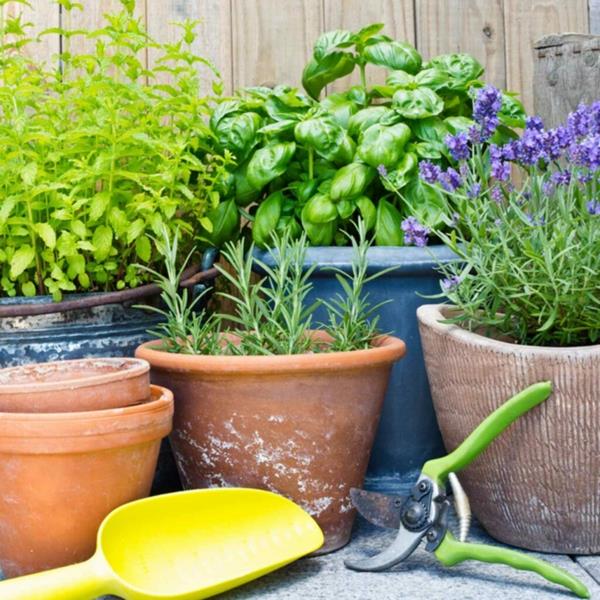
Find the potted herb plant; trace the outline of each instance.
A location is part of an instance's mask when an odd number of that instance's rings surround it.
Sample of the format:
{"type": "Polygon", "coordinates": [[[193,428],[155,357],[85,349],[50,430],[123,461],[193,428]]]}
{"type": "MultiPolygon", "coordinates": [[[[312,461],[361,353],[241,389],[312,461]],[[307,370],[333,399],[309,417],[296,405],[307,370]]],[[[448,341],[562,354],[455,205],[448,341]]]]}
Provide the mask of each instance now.
{"type": "MultiPolygon", "coordinates": [[[[191,248],[201,223],[211,229],[210,212],[220,201],[214,183],[229,159],[211,152],[210,133],[204,121],[210,103],[201,90],[198,65],[212,66],[190,50],[195,36],[193,22],[183,22],[181,39],[174,44],[161,44],[149,37],[141,21],[134,17],[135,1],[122,0],[122,11],[107,15],[101,30],[83,30],[69,26],[73,11],[81,9],[79,3],[61,1],[63,50],[58,58],[44,62],[31,59],[30,47],[36,43],[20,15],[9,17],[5,1],[0,7],[0,143],[3,149],[0,171],[0,367],[28,362],[94,355],[114,356],[130,353],[146,336],[145,331],[154,321],[145,313],[130,308],[131,299],[157,291],[144,285],[148,277],[135,263],[153,266],[162,261],[151,238],[164,227],[181,232],[183,247],[191,248]],[[157,56],[153,66],[147,68],[144,60],[149,49],[157,56]],[[75,41],[86,51],[74,52],[75,41]]],[[[215,71],[215,91],[221,85],[215,71]]]]}
{"type": "Polygon", "coordinates": [[[366,227],[359,225],[360,241],[352,243],[355,254],[352,273],[337,272],[341,293],[326,303],[328,322],[321,325],[312,320],[315,307],[305,303],[311,289],[311,270],[305,271],[306,236],[293,241],[285,232],[273,246],[279,257],[275,268],[262,264],[267,276],[254,284],[251,279],[255,258],[242,241],[226,246],[223,253],[233,272],[219,268],[236,292],[227,296],[234,305],[233,328],[222,327],[223,317],[195,315],[185,295],[177,295],[176,245],[166,246],[168,276],[160,278],[167,319],[157,332],[162,339],[140,345],[135,356],[150,361],[152,381],[168,383],[176,397],[175,421],[171,442],[184,487],[236,486],[261,488],[279,492],[300,504],[315,518],[325,533],[324,551],[335,550],[348,542],[354,515],[349,495],[350,488],[362,485],[379,418],[392,364],[404,355],[406,345],[398,338],[378,334],[374,308],[364,294],[364,285],[375,277],[367,275],[367,255],[366,227]]]}
{"type": "Polygon", "coordinates": [[[600,252],[600,203],[598,198],[600,159],[600,103],[579,107],[562,126],[546,130],[538,117],[530,118],[522,137],[505,145],[493,145],[485,152],[481,144],[496,128],[500,97],[497,89],[485,88],[476,102],[477,127],[449,141],[462,156],[458,170],[442,170],[433,165],[421,165],[424,179],[446,191],[451,208],[458,215],[451,233],[441,233],[441,238],[461,259],[462,265],[442,265],[442,288],[452,304],[423,306],[418,313],[425,357],[436,413],[448,451],[454,448],[474,426],[513,392],[541,379],[553,381],[553,397],[519,421],[465,472],[464,484],[477,517],[492,536],[511,544],[548,552],[583,554],[600,552],[600,523],[595,491],[600,487],[598,377],[600,366],[600,274],[597,263],[600,252]],[[521,172],[522,184],[511,178],[515,168],[521,172]]]}
{"type": "MultiPolygon", "coordinates": [[[[232,98],[217,105],[209,121],[220,148],[236,156],[236,166],[231,168],[225,199],[218,208],[224,229],[235,228],[242,214],[259,249],[255,255],[273,268],[273,258],[264,248],[269,245],[271,232],[286,230],[297,236],[304,230],[312,246],[306,254],[307,266],[318,263],[312,274],[313,289],[309,300],[335,297],[337,283],[329,267],[334,266],[350,272],[352,255],[347,236],[357,215],[361,216],[374,236],[376,247],[370,248],[369,265],[373,272],[392,266],[398,267],[367,287],[375,302],[390,298],[394,300],[380,309],[381,326],[406,341],[412,350],[393,370],[382,421],[373,456],[370,474],[411,480],[424,461],[443,451],[431,403],[415,316],[416,308],[424,302],[419,295],[432,295],[438,290],[439,278],[434,266],[439,262],[457,259],[434,232],[446,228],[442,217],[449,209],[442,192],[423,183],[418,176],[418,161],[431,160],[443,168],[455,162],[444,142],[446,136],[467,130],[472,124],[472,92],[482,86],[483,68],[475,58],[466,54],[445,54],[425,62],[413,46],[381,34],[382,24],[372,24],[356,32],[338,30],[325,33],[315,43],[313,55],[303,72],[305,94],[285,86],[245,88],[232,98]],[[325,86],[359,68],[362,82],[342,93],[323,95],[325,86]],[[368,85],[366,65],[387,70],[385,85],[368,85]]],[[[512,93],[504,93],[494,142],[514,136],[510,128],[524,126],[524,109],[512,93]]],[[[324,320],[324,309],[316,315],[324,320]]]]}

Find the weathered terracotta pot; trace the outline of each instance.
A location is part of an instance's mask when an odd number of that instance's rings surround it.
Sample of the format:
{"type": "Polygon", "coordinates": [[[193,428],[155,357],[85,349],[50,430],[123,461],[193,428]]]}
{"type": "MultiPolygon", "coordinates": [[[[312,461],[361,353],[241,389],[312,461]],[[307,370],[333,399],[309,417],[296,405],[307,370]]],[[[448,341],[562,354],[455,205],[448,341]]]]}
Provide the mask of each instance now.
{"type": "Polygon", "coordinates": [[[94,553],[98,525],[110,511],[125,503],[148,495],[154,474],[161,439],[169,433],[172,425],[173,399],[170,390],[152,386],[152,400],[132,407],[74,413],[0,413],[0,567],[6,577],[23,575],[85,560],[94,553]]]}
{"type": "Polygon", "coordinates": [[[77,360],[30,364],[0,370],[0,412],[23,412],[40,413],[71,412],[108,409],[132,405],[149,400],[150,391],[149,364],[143,360],[131,358],[90,358],[77,360]]]}
{"type": "Polygon", "coordinates": [[[600,434],[600,346],[561,348],[527,346],[497,340],[470,332],[458,326],[439,323],[453,310],[449,306],[427,305],[417,309],[427,370],[437,417],[447,449],[452,450],[490,413],[514,394],[535,382],[551,380],[555,389],[550,398],[518,420],[493,443],[471,466],[461,473],[461,480],[470,498],[474,514],[492,536],[506,543],[534,550],[566,554],[587,554],[600,552],[600,434]]]}
{"type": "Polygon", "coordinates": [[[405,354],[405,345],[400,339],[385,336],[372,349],[342,353],[312,353],[282,356],[196,356],[172,354],[154,349],[152,341],[139,347],[135,355],[148,360],[152,367],[152,380],[173,390],[176,400],[174,428],[171,441],[182,480],[187,488],[222,486],[256,487],[281,493],[303,506],[318,522],[325,534],[324,553],[339,548],[348,542],[354,517],[349,496],[349,488],[362,485],[379,419],[392,364],[405,354]]]}

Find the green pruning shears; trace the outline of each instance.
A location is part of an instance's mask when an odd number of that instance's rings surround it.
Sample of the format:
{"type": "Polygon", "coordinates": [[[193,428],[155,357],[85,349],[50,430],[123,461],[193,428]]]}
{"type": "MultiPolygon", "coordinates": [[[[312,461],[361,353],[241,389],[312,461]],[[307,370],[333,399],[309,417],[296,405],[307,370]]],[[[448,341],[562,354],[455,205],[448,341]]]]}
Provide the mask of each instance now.
{"type": "Polygon", "coordinates": [[[486,449],[491,442],[519,417],[548,398],[552,390],[551,382],[543,382],[532,385],[509,400],[485,419],[454,451],[444,457],[428,461],[423,467],[419,478],[407,497],[393,496],[355,489],[351,491],[352,503],[366,519],[379,526],[398,528],[398,533],[393,543],[380,554],[358,561],[346,561],[346,567],[361,571],[379,571],[389,568],[407,558],[418,546],[422,540],[426,540],[426,550],[434,553],[443,565],[451,566],[467,560],[477,560],[485,562],[505,564],[518,569],[533,571],[552,582],[564,586],[581,598],[590,598],[589,591],[581,581],[564,570],[547,562],[515,550],[481,544],[465,543],[471,518],[468,499],[454,472],[464,468],[486,449]],[[459,519],[460,531],[457,539],[448,529],[448,514],[451,505],[445,490],[448,479],[454,495],[456,511],[459,519]]]}

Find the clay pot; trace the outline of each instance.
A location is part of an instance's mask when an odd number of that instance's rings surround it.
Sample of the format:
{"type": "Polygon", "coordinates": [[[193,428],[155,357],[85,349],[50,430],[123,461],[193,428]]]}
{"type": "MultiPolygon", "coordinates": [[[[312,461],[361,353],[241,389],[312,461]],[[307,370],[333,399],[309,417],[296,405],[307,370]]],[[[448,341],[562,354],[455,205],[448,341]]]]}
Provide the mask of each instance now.
{"type": "Polygon", "coordinates": [[[405,344],[397,338],[383,336],[372,349],[341,353],[314,353],[280,356],[196,356],[173,354],[154,349],[152,342],[140,346],[135,355],[150,361],[152,380],[173,390],[176,400],[174,427],[171,441],[184,487],[191,488],[234,486],[261,488],[277,492],[297,502],[315,518],[325,534],[324,552],[339,548],[348,542],[355,514],[349,498],[349,488],[362,486],[381,411],[392,364],[405,354],[405,344]]]}
{"type": "Polygon", "coordinates": [[[600,486],[600,438],[598,431],[600,420],[600,346],[561,348],[520,345],[483,336],[453,325],[439,323],[453,310],[449,306],[425,305],[418,310],[423,349],[436,413],[447,450],[451,452],[488,415],[514,394],[536,382],[550,379],[554,390],[549,399],[522,417],[506,431],[470,466],[459,475],[470,500],[474,514],[492,536],[505,543],[534,550],[564,554],[594,554],[600,552],[600,504],[596,493],[600,486]]]}
{"type": "Polygon", "coordinates": [[[0,566],[5,576],[12,577],[61,566],[88,559],[94,553],[97,530],[104,517],[113,509],[125,503],[149,495],[161,439],[169,433],[172,425],[173,397],[169,390],[153,386],[150,401],[131,407],[75,413],[0,413],[0,566]]]}
{"type": "Polygon", "coordinates": [[[90,358],[85,359],[24,365],[0,370],[0,412],[31,413],[47,413],[101,410],[132,405],[148,400],[150,380],[149,375],[149,365],[144,361],[132,358],[90,358]]]}

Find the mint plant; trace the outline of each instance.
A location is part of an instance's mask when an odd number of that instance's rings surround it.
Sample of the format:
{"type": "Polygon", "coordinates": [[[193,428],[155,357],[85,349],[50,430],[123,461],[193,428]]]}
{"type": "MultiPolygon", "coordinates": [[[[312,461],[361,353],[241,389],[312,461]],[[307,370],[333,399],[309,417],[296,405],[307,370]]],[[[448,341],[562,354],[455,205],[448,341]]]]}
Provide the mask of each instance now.
{"type": "Polygon", "coordinates": [[[156,269],[163,260],[153,240],[165,227],[172,233],[180,231],[182,251],[189,252],[199,228],[213,229],[208,213],[218,206],[220,198],[214,182],[220,180],[230,158],[212,152],[211,134],[205,122],[210,102],[201,86],[198,64],[205,65],[214,81],[211,93],[220,92],[220,79],[212,64],[192,52],[195,22],[181,22],[181,38],[172,44],[158,43],[147,34],[141,21],[134,16],[135,0],[121,0],[122,11],[106,15],[102,29],[86,31],[70,29],[72,12],[82,9],[76,1],[60,0],[66,27],[45,32],[64,36],[63,53],[49,62],[37,63],[27,57],[27,48],[35,42],[21,16],[11,17],[6,14],[6,0],[0,2],[0,142],[3,152],[0,164],[0,289],[3,296],[50,294],[58,301],[65,292],[106,291],[138,286],[151,276],[136,266],[137,262],[156,269]],[[72,52],[75,39],[83,37],[90,51],[79,54],[72,52]],[[154,67],[145,67],[147,49],[157,56],[154,67]]]}

